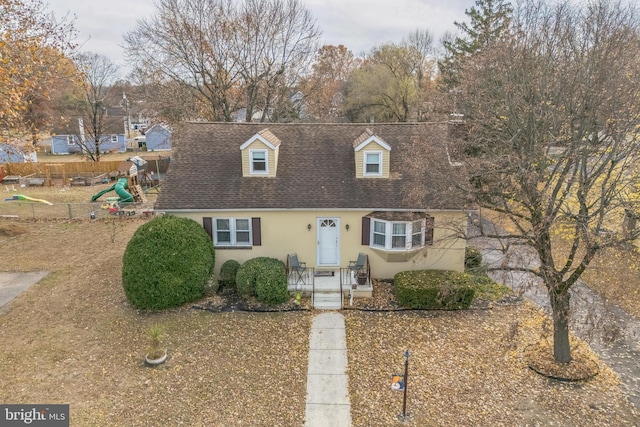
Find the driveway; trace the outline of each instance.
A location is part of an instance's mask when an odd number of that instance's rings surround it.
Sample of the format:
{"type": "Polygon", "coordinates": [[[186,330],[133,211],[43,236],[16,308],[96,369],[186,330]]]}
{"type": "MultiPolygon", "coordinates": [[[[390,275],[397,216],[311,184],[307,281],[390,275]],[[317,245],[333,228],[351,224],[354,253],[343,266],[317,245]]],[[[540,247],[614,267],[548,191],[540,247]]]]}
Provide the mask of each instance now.
{"type": "MultiPolygon", "coordinates": [[[[571,309],[570,328],[575,335],[589,344],[602,360],[620,376],[623,389],[632,403],[640,410],[640,344],[640,321],[631,316],[619,307],[607,302],[593,292],[584,283],[579,282],[571,289],[571,309]]],[[[481,237],[476,227],[469,227],[469,244],[481,250],[484,262],[498,271],[493,271],[489,274],[495,280],[510,287],[542,308],[550,314],[551,310],[546,289],[539,278],[529,273],[508,270],[508,267],[521,266],[534,267],[540,263],[537,255],[527,247],[510,248],[505,254],[499,240],[481,237]]]]}
{"type": "Polygon", "coordinates": [[[23,291],[38,282],[48,274],[47,272],[0,272],[0,309],[23,291]]]}

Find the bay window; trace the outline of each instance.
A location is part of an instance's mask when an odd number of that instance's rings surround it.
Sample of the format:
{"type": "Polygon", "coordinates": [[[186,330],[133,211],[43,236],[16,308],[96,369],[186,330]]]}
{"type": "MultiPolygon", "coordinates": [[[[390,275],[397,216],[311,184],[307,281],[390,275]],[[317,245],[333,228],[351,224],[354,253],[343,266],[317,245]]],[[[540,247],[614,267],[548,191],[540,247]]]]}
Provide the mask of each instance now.
{"type": "Polygon", "coordinates": [[[432,244],[433,234],[433,222],[432,218],[428,217],[417,220],[407,221],[386,220],[373,218],[370,219],[372,223],[370,241],[370,246],[374,248],[379,248],[392,251],[413,250],[432,244]]]}

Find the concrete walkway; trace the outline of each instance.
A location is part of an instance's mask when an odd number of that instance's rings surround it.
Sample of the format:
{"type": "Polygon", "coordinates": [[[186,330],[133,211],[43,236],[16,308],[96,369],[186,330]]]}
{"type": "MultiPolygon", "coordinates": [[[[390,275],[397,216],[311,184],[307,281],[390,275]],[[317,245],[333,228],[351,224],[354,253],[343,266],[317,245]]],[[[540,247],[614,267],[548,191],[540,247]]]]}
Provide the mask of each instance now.
{"type": "Polygon", "coordinates": [[[23,291],[39,281],[48,274],[46,272],[0,272],[0,307],[4,306],[23,291]]]}
{"type": "Polygon", "coordinates": [[[305,427],[351,427],[351,420],[349,394],[348,386],[346,340],[344,317],[338,312],[327,312],[316,316],[313,320],[310,335],[309,355],[307,385],[306,418],[305,427]]]}

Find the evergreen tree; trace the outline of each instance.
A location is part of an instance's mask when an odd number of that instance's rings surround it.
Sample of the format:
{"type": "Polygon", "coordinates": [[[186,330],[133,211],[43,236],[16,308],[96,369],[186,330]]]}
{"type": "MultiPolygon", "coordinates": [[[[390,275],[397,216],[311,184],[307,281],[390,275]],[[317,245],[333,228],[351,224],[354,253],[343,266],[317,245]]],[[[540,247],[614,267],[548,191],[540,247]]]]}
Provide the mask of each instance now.
{"type": "Polygon", "coordinates": [[[453,22],[459,31],[458,35],[442,41],[445,49],[445,57],[439,61],[440,81],[441,87],[445,90],[451,90],[459,84],[458,73],[462,62],[492,43],[508,30],[513,10],[510,3],[500,0],[476,0],[475,5],[469,10],[465,10],[465,14],[469,17],[469,22],[453,22]]]}

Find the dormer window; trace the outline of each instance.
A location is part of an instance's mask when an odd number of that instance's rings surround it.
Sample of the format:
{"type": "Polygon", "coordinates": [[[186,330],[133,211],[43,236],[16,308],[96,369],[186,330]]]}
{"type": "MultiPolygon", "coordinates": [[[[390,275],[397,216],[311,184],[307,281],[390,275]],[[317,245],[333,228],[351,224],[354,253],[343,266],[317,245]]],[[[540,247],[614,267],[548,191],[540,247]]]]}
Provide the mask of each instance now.
{"type": "Polygon", "coordinates": [[[262,130],[244,142],[240,147],[242,159],[242,173],[243,177],[259,176],[264,177],[275,177],[277,172],[278,155],[281,142],[272,132],[267,129],[262,130]]]}
{"type": "Polygon", "coordinates": [[[364,175],[375,175],[379,176],[382,172],[382,159],[383,153],[380,151],[373,152],[364,152],[364,175]]]}
{"type": "Polygon", "coordinates": [[[357,178],[389,178],[390,161],[390,156],[391,146],[382,139],[374,134],[368,127],[353,143],[355,158],[355,169],[357,178]]]}
{"type": "Polygon", "coordinates": [[[267,150],[250,150],[250,156],[251,174],[268,174],[267,161],[267,150]]]}

